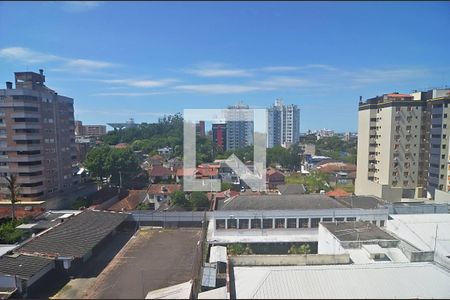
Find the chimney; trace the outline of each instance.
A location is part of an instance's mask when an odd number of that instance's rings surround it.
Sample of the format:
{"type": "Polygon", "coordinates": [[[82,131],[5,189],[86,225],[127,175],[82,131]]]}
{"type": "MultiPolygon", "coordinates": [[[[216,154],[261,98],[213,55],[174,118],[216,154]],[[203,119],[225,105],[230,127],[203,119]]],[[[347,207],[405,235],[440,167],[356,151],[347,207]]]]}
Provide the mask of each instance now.
{"type": "Polygon", "coordinates": [[[40,76],[41,75],[43,75],[44,70],[43,69],[39,69],[40,76]]]}
{"type": "Polygon", "coordinates": [[[6,82],[6,89],[12,89],[12,82],[8,82],[10,81],[6,82]]]}

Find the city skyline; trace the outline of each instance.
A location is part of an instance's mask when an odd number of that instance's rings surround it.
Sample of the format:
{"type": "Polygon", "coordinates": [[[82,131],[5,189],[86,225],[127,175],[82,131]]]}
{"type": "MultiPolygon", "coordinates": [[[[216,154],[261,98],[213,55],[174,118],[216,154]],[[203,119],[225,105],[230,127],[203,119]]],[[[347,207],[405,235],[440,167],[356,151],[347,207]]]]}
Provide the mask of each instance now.
{"type": "Polygon", "coordinates": [[[123,122],[132,117],[137,123],[154,121],[166,114],[182,113],[182,109],[213,108],[224,108],[242,101],[252,108],[268,108],[278,97],[301,108],[301,132],[329,127],[338,132],[357,131],[358,96],[365,98],[392,92],[409,93],[413,91],[445,86],[450,80],[450,58],[446,54],[450,49],[450,44],[442,38],[450,24],[448,3],[338,3],[256,3],[161,3],[147,2],[130,4],[113,2],[25,3],[1,2],[0,7],[0,78],[4,81],[13,81],[12,72],[45,70],[48,86],[74,99],[75,117],[87,124],[105,124],[111,122],[123,122]],[[29,24],[35,24],[43,29],[29,31],[29,24]]]}

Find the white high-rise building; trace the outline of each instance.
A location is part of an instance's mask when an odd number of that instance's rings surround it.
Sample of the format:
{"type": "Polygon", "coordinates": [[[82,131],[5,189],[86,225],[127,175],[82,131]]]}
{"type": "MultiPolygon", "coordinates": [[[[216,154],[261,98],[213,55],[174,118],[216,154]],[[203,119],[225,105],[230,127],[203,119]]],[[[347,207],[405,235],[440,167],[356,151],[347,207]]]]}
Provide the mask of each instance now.
{"type": "Polygon", "coordinates": [[[292,104],[285,106],[282,100],[277,99],[274,105],[268,109],[268,134],[267,147],[271,148],[275,146],[280,146],[287,147],[299,141],[300,131],[300,110],[297,105],[292,104]]]}

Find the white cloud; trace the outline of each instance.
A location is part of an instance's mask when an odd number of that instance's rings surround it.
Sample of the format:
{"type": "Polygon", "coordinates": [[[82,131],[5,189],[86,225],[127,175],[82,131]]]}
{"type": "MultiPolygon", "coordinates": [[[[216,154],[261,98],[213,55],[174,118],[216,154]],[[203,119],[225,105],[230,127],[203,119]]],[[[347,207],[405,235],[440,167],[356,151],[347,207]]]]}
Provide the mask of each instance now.
{"type": "Polygon", "coordinates": [[[167,94],[164,92],[100,92],[102,93],[97,93],[90,95],[93,96],[121,96],[132,97],[147,96],[156,95],[167,94]]]}
{"type": "Polygon", "coordinates": [[[62,60],[62,58],[58,56],[49,54],[40,53],[27,48],[19,47],[9,47],[0,49],[0,58],[3,58],[7,60],[15,61],[19,61],[32,64],[43,63],[47,62],[52,61],[62,60]]]}
{"type": "Polygon", "coordinates": [[[205,64],[197,66],[197,67],[185,70],[185,72],[201,77],[247,77],[254,76],[250,70],[232,68],[228,68],[223,64],[213,63],[211,64],[205,64]]]}
{"type": "Polygon", "coordinates": [[[174,87],[175,89],[188,92],[193,92],[211,94],[229,94],[244,93],[248,92],[274,90],[270,87],[266,87],[255,85],[244,85],[222,84],[199,84],[197,85],[181,85],[174,87]]]}
{"type": "Polygon", "coordinates": [[[270,72],[290,72],[307,70],[314,69],[319,69],[327,71],[333,71],[338,70],[334,67],[329,65],[321,64],[308,64],[310,65],[298,66],[269,66],[260,68],[261,71],[270,72]]]}
{"type": "Polygon", "coordinates": [[[96,60],[91,60],[79,58],[68,58],[51,54],[42,53],[28,48],[20,47],[9,47],[0,49],[0,58],[16,62],[28,64],[36,64],[51,63],[56,66],[49,69],[53,71],[63,71],[88,72],[113,67],[115,64],[108,62],[96,60]]]}
{"type": "Polygon", "coordinates": [[[64,11],[76,13],[84,12],[89,11],[98,7],[101,5],[101,1],[66,1],[62,2],[62,8],[64,11]]]}
{"type": "Polygon", "coordinates": [[[168,84],[178,81],[174,79],[149,80],[129,79],[112,79],[110,80],[99,80],[102,82],[112,84],[121,84],[133,87],[144,88],[148,88],[165,86],[170,85],[168,84]]]}
{"type": "Polygon", "coordinates": [[[298,87],[311,87],[318,86],[319,84],[311,82],[310,80],[300,78],[284,76],[279,76],[281,77],[276,77],[268,78],[268,79],[261,82],[259,83],[263,86],[277,87],[281,88],[298,87]]]}
{"type": "Polygon", "coordinates": [[[355,83],[362,84],[368,84],[372,83],[381,82],[400,81],[414,79],[423,77],[424,78],[430,74],[429,70],[420,68],[400,68],[398,69],[365,69],[358,71],[352,71],[350,76],[355,83]]]}

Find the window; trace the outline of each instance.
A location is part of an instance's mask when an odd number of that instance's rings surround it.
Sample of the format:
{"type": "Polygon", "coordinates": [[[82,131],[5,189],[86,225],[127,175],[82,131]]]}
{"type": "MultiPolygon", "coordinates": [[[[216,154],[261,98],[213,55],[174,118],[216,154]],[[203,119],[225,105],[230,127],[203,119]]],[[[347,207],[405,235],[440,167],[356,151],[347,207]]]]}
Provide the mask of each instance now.
{"type": "Polygon", "coordinates": [[[343,217],[338,217],[334,219],[336,220],[334,221],[338,222],[342,222],[346,219],[343,217]]]}
{"type": "Polygon", "coordinates": [[[296,228],[297,226],[297,219],[295,218],[288,218],[287,221],[287,228],[296,228]]]}
{"type": "Polygon", "coordinates": [[[249,227],[249,220],[247,219],[239,219],[239,229],[248,229],[249,227]]]}
{"type": "Polygon", "coordinates": [[[269,229],[273,228],[273,220],[271,219],[263,219],[263,228],[265,229],[269,229]]]}
{"type": "Polygon", "coordinates": [[[237,227],[237,220],[235,219],[228,219],[228,229],[236,229],[237,227]]]}
{"type": "Polygon", "coordinates": [[[350,222],[355,221],[356,221],[356,217],[347,217],[346,220],[350,222]]]}
{"type": "Polygon", "coordinates": [[[275,228],[284,228],[285,226],[285,219],[283,218],[278,218],[276,219],[275,220],[275,228]]]}
{"type": "Polygon", "coordinates": [[[305,218],[300,218],[299,221],[299,228],[308,228],[309,226],[309,219],[305,218]]]}
{"type": "Polygon", "coordinates": [[[254,229],[261,229],[261,219],[252,219],[251,222],[251,228],[254,229]]]}
{"type": "Polygon", "coordinates": [[[332,222],[332,217],[323,217],[322,221],[325,222],[332,222]]]}
{"type": "Polygon", "coordinates": [[[319,227],[320,219],[321,218],[312,218],[311,221],[311,228],[317,228],[319,227]]]}

